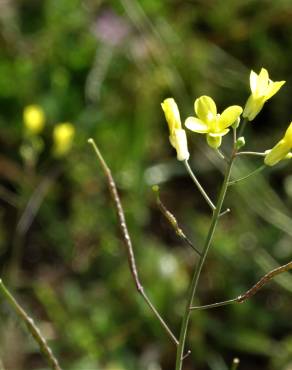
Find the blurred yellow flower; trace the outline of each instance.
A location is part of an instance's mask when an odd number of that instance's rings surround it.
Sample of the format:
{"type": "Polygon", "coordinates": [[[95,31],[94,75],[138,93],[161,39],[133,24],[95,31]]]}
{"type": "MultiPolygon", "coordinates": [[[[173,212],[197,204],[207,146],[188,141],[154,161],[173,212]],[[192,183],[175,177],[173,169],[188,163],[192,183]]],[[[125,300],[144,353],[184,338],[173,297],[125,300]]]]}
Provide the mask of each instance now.
{"type": "Polygon", "coordinates": [[[274,82],[269,79],[268,71],[263,67],[258,75],[253,71],[251,71],[250,76],[250,82],[251,94],[246,103],[243,114],[243,117],[248,119],[249,121],[253,120],[263,107],[264,103],[279,91],[279,90],[286,81],[282,81],[274,82]]]}
{"type": "Polygon", "coordinates": [[[73,125],[71,123],[65,122],[67,123],[61,123],[56,126],[55,127],[53,132],[54,150],[54,154],[57,156],[61,156],[67,153],[71,148],[75,133],[75,129],[73,125]]]}
{"type": "Polygon", "coordinates": [[[265,158],[264,163],[269,166],[272,166],[276,164],[280,161],[284,159],[288,159],[292,158],[292,153],[290,153],[290,152],[292,148],[292,122],[291,122],[282,139],[270,150],[266,151],[267,154],[265,158]]]}
{"type": "Polygon", "coordinates": [[[207,96],[202,96],[195,100],[194,107],[197,117],[188,117],[185,122],[185,126],[192,131],[202,134],[207,134],[207,141],[209,145],[214,148],[219,148],[221,144],[222,140],[222,136],[226,135],[229,131],[229,127],[237,120],[242,112],[242,108],[236,105],[228,107],[220,114],[217,113],[217,109],[216,105],[214,101],[211,97],[207,96]]]}
{"type": "Polygon", "coordinates": [[[26,106],[23,112],[23,119],[25,127],[28,133],[33,134],[38,134],[43,130],[45,123],[45,116],[44,112],[40,106],[36,105],[30,105],[26,106]]]}
{"type": "Polygon", "coordinates": [[[173,98],[166,98],[161,105],[165,115],[166,120],[168,124],[170,133],[169,139],[172,146],[176,149],[177,153],[177,159],[180,161],[184,161],[189,159],[189,155],[187,143],[187,139],[185,130],[181,128],[181,122],[180,115],[177,104],[173,98]]]}

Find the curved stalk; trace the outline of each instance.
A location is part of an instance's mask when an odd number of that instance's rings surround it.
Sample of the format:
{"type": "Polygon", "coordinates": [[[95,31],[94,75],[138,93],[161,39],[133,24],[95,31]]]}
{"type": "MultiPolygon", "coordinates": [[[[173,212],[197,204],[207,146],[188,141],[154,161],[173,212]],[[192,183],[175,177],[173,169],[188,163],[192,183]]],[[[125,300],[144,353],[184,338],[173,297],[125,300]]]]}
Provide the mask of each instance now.
{"type": "Polygon", "coordinates": [[[137,291],[142,297],[152,312],[166,332],[175,345],[178,346],[178,341],[173,333],[152,302],[146,293],[142,284],[140,280],[137,267],[131,238],[127,226],[124,212],[117,189],[115,182],[110,169],[104,159],[94,140],[91,137],[88,142],[93,148],[95,152],[99,162],[106,177],[111,196],[115,206],[119,222],[120,228],[124,243],[126,248],[129,266],[135,285],[137,291]]]}
{"type": "Polygon", "coordinates": [[[175,370],[182,370],[183,358],[184,351],[187,332],[191,313],[191,308],[192,304],[196,291],[200,275],[209,250],[214,234],[220,214],[227,190],[232,168],[233,162],[235,158],[235,152],[233,152],[226,171],[224,181],[222,185],[217,204],[212,217],[211,223],[205,244],[197,266],[194,272],[193,276],[189,290],[185,311],[183,316],[179,340],[179,344],[177,350],[176,361],[176,365],[175,370]]]}

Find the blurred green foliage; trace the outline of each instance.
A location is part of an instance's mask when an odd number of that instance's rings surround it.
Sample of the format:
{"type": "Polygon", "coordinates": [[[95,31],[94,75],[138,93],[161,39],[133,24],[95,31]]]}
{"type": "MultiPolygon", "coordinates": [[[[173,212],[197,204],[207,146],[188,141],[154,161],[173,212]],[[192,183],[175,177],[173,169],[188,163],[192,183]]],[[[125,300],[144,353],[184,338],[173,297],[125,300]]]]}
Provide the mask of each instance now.
{"type": "MultiPolygon", "coordinates": [[[[8,0],[0,2],[0,204],[0,253],[2,278],[39,324],[65,370],[164,370],[173,369],[175,349],[134,289],[105,180],[87,143],[88,136],[95,138],[112,170],[120,192],[145,288],[174,331],[178,332],[188,282],[196,257],[173,233],[157,209],[150,185],[160,182],[162,198],[197,245],[201,247],[210,222],[209,210],[178,162],[169,144],[167,129],[159,103],[166,97],[175,96],[183,116],[190,115],[195,97],[204,94],[211,95],[222,109],[231,104],[243,105],[249,93],[249,70],[266,67],[274,80],[287,80],[286,85],[265,107],[254,123],[248,127],[246,137],[249,149],[264,150],[275,144],[291,120],[292,3],[287,0],[196,0],[192,1],[116,0],[8,0]],[[28,104],[39,104],[46,113],[46,127],[41,136],[44,148],[33,165],[28,165],[21,155],[20,148],[24,141],[22,111],[28,104]],[[52,152],[52,131],[57,122],[72,122],[76,129],[74,147],[64,158],[55,159],[52,152]]],[[[220,222],[215,241],[201,279],[197,305],[234,297],[248,288],[268,270],[291,259],[292,223],[292,184],[291,165],[283,164],[232,188],[227,200],[232,212],[220,222]]],[[[292,370],[292,276],[288,273],[276,279],[248,303],[194,314],[188,342],[193,354],[185,361],[185,370],[228,370],[234,356],[241,358],[240,370],[292,370]]],[[[1,305],[1,357],[6,369],[46,369],[46,364],[29,335],[3,301],[1,305]]],[[[216,197],[221,178],[222,164],[207,147],[203,137],[190,136],[192,166],[212,197],[216,197]]],[[[235,169],[234,176],[246,174],[258,164],[245,159],[235,169]]]]}

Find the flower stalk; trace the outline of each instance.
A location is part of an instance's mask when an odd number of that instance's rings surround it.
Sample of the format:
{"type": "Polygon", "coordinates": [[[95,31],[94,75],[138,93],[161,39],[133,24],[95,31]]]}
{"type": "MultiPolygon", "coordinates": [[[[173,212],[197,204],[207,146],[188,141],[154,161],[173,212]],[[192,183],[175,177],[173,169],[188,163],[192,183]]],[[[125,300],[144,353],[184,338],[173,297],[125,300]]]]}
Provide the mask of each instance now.
{"type": "Polygon", "coordinates": [[[182,370],[183,360],[183,356],[185,345],[187,332],[191,314],[191,308],[192,304],[196,291],[201,272],[205,262],[209,249],[211,245],[216,228],[220,215],[220,214],[226,194],[231,173],[232,167],[235,157],[235,149],[234,149],[227,167],[224,179],[219,196],[215,210],[213,214],[209,230],[203,250],[193,274],[193,278],[192,279],[187,297],[186,308],[182,319],[182,323],[180,332],[179,343],[177,350],[176,361],[176,365],[175,370],[182,370]]]}

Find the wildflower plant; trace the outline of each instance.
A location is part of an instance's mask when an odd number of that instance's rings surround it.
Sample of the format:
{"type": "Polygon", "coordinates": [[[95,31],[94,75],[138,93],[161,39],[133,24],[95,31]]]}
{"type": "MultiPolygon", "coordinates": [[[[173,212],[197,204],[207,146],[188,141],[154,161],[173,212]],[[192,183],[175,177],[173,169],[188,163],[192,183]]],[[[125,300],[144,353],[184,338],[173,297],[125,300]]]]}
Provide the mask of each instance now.
{"type": "MultiPolygon", "coordinates": [[[[196,99],[194,103],[195,115],[186,118],[183,126],[177,104],[173,98],[167,98],[161,104],[169,130],[169,140],[171,145],[176,151],[177,159],[184,164],[186,170],[211,209],[211,221],[204,245],[200,248],[195,247],[178,224],[176,218],[161,201],[158,186],[153,186],[159,208],[177,235],[192,248],[198,256],[198,261],[194,267],[190,284],[186,297],[185,309],[181,319],[180,335],[176,336],[157,310],[145,291],[140,280],[137,267],[133,248],[124,213],[115,183],[110,170],[93,139],[89,139],[107,179],[111,195],[115,205],[122,234],[127,253],[130,270],[137,290],[160,323],[162,327],[173,342],[176,348],[175,370],[182,370],[184,360],[190,353],[190,349],[186,347],[186,340],[192,314],[198,309],[209,309],[235,303],[242,303],[258,292],[261,287],[277,275],[292,268],[292,261],[267,273],[248,290],[239,296],[225,301],[212,303],[202,306],[194,306],[193,302],[196,294],[200,276],[215,236],[216,227],[221,217],[231,210],[223,208],[226,195],[230,187],[244,180],[269,166],[273,166],[283,160],[288,160],[292,158],[292,121],[282,139],[271,148],[261,152],[240,150],[247,144],[243,135],[247,122],[253,121],[262,109],[267,100],[277,93],[286,81],[273,82],[269,77],[268,71],[263,67],[258,75],[251,70],[250,77],[250,87],[251,91],[244,108],[238,105],[233,105],[225,109],[219,115],[215,101],[211,97],[204,95],[196,99]],[[225,162],[225,175],[216,202],[213,202],[200,182],[189,164],[189,152],[186,131],[184,127],[193,133],[206,135],[207,144],[219,155],[221,160],[225,162]],[[253,156],[262,157],[262,164],[254,171],[241,178],[233,179],[232,171],[234,163],[245,156],[253,156]],[[223,154],[220,148],[224,139],[229,133],[232,138],[232,147],[223,154]]],[[[231,369],[236,369],[240,360],[234,359],[231,369]]]]}

